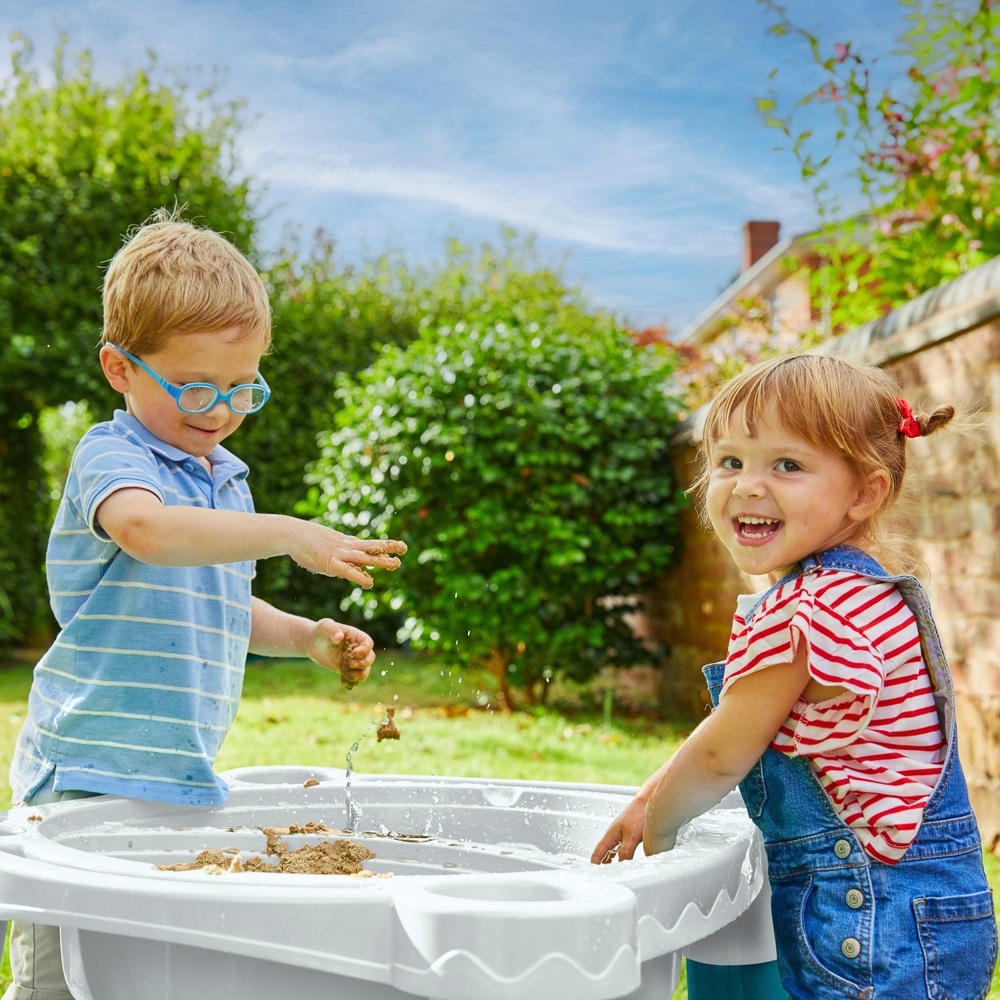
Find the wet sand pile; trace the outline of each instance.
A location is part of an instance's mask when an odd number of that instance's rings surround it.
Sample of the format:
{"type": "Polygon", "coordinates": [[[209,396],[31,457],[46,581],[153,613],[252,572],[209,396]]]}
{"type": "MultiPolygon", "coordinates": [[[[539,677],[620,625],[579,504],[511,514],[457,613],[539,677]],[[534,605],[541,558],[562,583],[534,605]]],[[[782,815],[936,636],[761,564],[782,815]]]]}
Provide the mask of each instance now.
{"type": "Polygon", "coordinates": [[[244,860],[237,848],[203,850],[192,862],[156,866],[160,871],[182,871],[201,870],[213,874],[248,872],[336,875],[359,877],[390,877],[383,873],[373,873],[362,866],[376,855],[364,845],[347,839],[326,840],[314,845],[307,845],[291,851],[283,837],[294,834],[340,833],[323,824],[311,821],[304,824],[291,823],[289,827],[266,827],[260,829],[266,838],[265,856],[255,855],[244,860]]]}

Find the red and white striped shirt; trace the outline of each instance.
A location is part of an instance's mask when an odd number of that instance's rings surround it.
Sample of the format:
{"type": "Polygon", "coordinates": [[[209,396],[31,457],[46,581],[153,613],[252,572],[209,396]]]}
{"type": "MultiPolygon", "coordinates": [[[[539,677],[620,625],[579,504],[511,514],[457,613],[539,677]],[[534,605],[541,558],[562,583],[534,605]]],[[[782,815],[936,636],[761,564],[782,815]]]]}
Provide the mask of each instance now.
{"type": "Polygon", "coordinates": [[[917,835],[924,808],[942,770],[946,743],[934,703],[929,674],[923,659],[916,621],[896,586],[840,569],[804,575],[775,590],[763,603],[747,626],[744,616],[757,600],[755,596],[742,596],[734,620],[722,693],[748,673],[792,661],[800,642],[806,642],[809,675],[823,685],[843,687],[845,693],[815,704],[800,698],[770,744],[778,752],[806,757],[841,818],[850,826],[869,855],[890,865],[900,859],[917,835]]]}

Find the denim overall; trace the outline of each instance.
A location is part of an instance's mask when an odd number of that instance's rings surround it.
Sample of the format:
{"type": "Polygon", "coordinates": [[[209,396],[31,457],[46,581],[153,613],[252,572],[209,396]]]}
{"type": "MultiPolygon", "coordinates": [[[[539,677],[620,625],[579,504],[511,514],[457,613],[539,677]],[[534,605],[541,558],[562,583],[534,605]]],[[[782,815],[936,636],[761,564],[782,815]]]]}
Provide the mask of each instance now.
{"type": "MultiPolygon", "coordinates": [[[[838,814],[807,760],[767,749],[739,787],[749,814],[764,836],[772,894],[772,913],[781,981],[794,1000],[852,997],[867,1000],[973,1000],[987,996],[997,955],[997,932],[991,893],[984,872],[979,834],[958,755],[953,683],[924,589],[913,576],[890,576],[869,556],[853,547],[839,546],[803,561],[754,605],[747,617],[748,622],[771,591],[803,574],[836,568],[895,583],[915,616],[947,744],[942,773],[926,807],[917,838],[899,862],[889,866],[870,857],[838,814]]],[[[723,681],[724,662],[704,667],[713,705],[717,705],[723,681]]]]}

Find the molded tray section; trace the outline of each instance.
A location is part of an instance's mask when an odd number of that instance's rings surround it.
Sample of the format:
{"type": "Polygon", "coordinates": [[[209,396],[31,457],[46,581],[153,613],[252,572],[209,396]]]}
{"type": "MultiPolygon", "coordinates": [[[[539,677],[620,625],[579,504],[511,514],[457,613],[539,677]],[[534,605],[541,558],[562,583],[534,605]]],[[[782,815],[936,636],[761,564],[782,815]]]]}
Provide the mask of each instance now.
{"type": "MultiPolygon", "coordinates": [[[[24,849],[26,856],[64,866],[113,873],[175,878],[200,873],[160,872],[155,867],[193,861],[203,850],[239,851],[242,858],[267,855],[264,828],[321,822],[329,832],[284,834],[289,850],[343,837],[365,844],[376,856],[364,864],[369,871],[397,875],[498,874],[589,867],[589,852],[608,824],[630,798],[632,791],[606,786],[548,786],[526,782],[354,776],[348,789],[346,772],[334,769],[281,767],[247,769],[227,773],[232,792],[224,807],[196,808],[120,799],[73,800],[72,807],[49,807],[24,849]],[[356,832],[347,825],[351,813],[358,818],[356,832]]],[[[247,873],[242,877],[267,878],[266,873],[247,873]]]]}

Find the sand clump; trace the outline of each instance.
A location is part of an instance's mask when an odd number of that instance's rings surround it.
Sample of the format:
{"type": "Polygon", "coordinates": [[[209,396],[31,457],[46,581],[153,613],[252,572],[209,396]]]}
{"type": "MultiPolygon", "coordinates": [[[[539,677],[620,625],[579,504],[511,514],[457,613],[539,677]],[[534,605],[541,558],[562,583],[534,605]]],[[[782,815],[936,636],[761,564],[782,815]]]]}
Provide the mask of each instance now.
{"type": "Polygon", "coordinates": [[[395,708],[387,708],[385,717],[376,730],[377,743],[385,739],[400,739],[400,733],[393,719],[395,712],[395,708]]]}
{"type": "Polygon", "coordinates": [[[341,644],[340,656],[337,668],[341,676],[341,683],[347,690],[351,690],[356,687],[359,682],[348,678],[346,673],[350,668],[353,654],[355,649],[355,645],[345,638],[341,644]]]}
{"type": "Polygon", "coordinates": [[[328,840],[290,850],[284,837],[294,834],[340,833],[323,824],[311,821],[304,824],[293,823],[286,827],[266,827],[260,829],[266,838],[265,856],[255,855],[244,859],[238,849],[208,849],[199,853],[194,861],[172,865],[158,865],[157,869],[163,871],[185,871],[200,870],[212,874],[250,872],[335,875],[358,877],[390,877],[383,873],[374,873],[364,868],[364,862],[374,858],[375,854],[363,844],[345,839],[328,840]]]}

